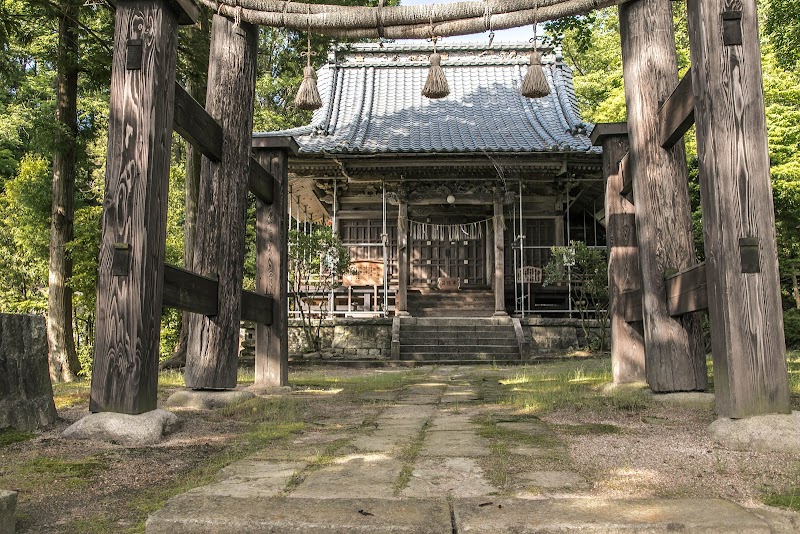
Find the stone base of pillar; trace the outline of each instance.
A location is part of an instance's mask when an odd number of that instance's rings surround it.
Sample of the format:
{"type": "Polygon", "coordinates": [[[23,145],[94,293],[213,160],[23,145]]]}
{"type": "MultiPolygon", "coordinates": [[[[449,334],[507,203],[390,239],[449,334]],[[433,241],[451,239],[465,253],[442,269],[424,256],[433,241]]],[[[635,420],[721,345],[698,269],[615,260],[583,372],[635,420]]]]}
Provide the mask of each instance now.
{"type": "Polygon", "coordinates": [[[498,317],[508,317],[508,313],[505,311],[495,311],[493,315],[493,316],[498,317]]]}
{"type": "Polygon", "coordinates": [[[395,316],[400,317],[411,317],[411,315],[408,311],[402,310],[397,310],[399,311],[395,311],[395,316]]]}

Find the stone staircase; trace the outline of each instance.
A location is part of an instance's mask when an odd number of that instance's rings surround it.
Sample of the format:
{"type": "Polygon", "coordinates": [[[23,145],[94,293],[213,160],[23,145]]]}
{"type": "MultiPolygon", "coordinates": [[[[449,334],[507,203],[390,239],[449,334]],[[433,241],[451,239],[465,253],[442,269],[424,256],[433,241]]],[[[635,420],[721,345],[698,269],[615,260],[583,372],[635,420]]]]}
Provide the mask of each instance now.
{"type": "Polygon", "coordinates": [[[494,312],[494,295],[491,289],[480,288],[455,291],[445,291],[412,289],[408,290],[408,311],[415,317],[491,317],[494,312]]]}
{"type": "Polygon", "coordinates": [[[400,319],[400,359],[429,362],[505,361],[520,359],[519,345],[511,319],[506,317],[413,317],[400,319]]]}

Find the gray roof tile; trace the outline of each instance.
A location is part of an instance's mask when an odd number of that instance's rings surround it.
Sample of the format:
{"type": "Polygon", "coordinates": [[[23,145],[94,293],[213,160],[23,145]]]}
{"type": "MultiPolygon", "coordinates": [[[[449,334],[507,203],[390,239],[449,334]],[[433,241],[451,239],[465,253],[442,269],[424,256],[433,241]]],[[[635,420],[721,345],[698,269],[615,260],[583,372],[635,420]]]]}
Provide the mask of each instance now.
{"type": "Polygon", "coordinates": [[[547,97],[531,100],[519,95],[519,87],[527,69],[527,55],[496,58],[455,58],[442,60],[442,65],[450,87],[450,96],[439,100],[430,100],[420,94],[429,68],[427,62],[413,59],[374,59],[331,63],[318,70],[318,85],[324,103],[322,108],[314,112],[311,124],[285,131],[258,133],[254,136],[294,136],[303,154],[452,153],[479,152],[600,152],[591,144],[587,133],[592,127],[582,122],[577,107],[570,68],[557,57],[546,58],[544,68],[552,93],[547,97]]]}

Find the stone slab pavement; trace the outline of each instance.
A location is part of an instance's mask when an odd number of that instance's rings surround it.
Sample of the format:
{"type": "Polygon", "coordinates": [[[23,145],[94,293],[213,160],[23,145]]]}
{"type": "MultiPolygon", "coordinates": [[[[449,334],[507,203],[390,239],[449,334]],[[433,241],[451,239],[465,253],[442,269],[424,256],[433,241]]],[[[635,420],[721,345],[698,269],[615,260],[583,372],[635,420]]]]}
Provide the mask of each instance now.
{"type": "Polygon", "coordinates": [[[148,534],[215,533],[311,533],[520,534],[554,532],[601,532],[770,533],[795,532],[793,519],[766,512],[759,515],[722,499],[602,499],[591,495],[591,484],[572,469],[568,451],[545,423],[533,419],[495,421],[493,428],[476,406],[461,409],[448,400],[456,398],[477,398],[474,387],[462,380],[454,381],[447,377],[458,369],[445,366],[428,375],[429,382],[408,387],[393,396],[393,401],[376,409],[370,425],[353,425],[348,432],[308,432],[292,442],[291,453],[264,450],[221,470],[218,481],[170,499],[164,508],[149,517],[146,529],[148,534]],[[514,483],[504,489],[492,482],[493,456],[497,450],[483,429],[535,440],[536,444],[519,444],[507,450],[524,461],[524,467],[507,474],[514,483]],[[330,456],[320,457],[321,449],[335,442],[341,444],[330,456]],[[549,462],[558,460],[557,470],[549,462]]]}

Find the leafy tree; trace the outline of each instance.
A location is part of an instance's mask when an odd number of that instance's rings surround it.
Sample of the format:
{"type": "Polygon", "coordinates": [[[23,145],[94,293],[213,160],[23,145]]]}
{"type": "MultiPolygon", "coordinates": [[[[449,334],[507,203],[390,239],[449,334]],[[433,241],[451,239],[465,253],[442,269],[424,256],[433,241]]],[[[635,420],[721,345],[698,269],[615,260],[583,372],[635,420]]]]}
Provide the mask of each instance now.
{"type": "Polygon", "coordinates": [[[609,317],[608,266],[606,257],[600,249],[590,247],[581,241],[571,241],[569,246],[552,246],[550,258],[543,271],[545,285],[570,283],[572,294],[570,295],[577,308],[584,337],[588,345],[599,350],[607,350],[607,334],[609,317]],[[592,318],[597,319],[595,326],[591,322],[592,318]]]}
{"type": "Polygon", "coordinates": [[[300,315],[307,348],[314,352],[321,349],[320,333],[322,322],[326,314],[327,304],[326,296],[330,291],[339,286],[342,276],[350,271],[350,259],[348,251],[337,235],[333,233],[331,227],[323,225],[314,225],[309,233],[293,230],[289,230],[289,260],[288,264],[290,283],[290,294],[296,309],[300,311],[300,315]],[[316,323],[312,315],[316,315],[316,323]]]}

